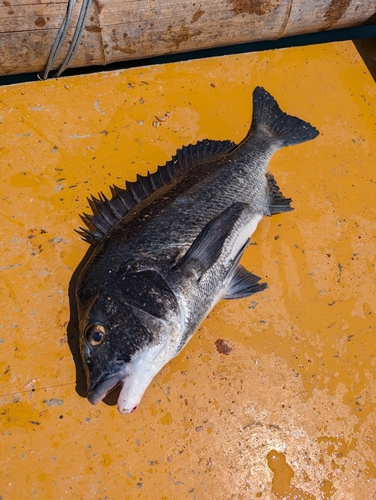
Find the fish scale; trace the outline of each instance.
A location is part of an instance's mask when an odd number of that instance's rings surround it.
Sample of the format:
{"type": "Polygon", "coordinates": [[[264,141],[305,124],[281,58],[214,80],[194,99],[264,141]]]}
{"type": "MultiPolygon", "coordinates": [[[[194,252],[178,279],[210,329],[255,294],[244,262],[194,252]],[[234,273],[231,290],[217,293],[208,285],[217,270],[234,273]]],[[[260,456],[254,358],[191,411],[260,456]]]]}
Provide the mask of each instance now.
{"type": "Polygon", "coordinates": [[[139,404],[144,392],[157,372],[181,351],[218,300],[243,298],[264,290],[266,286],[259,277],[244,269],[239,262],[262,216],[292,211],[291,199],[283,196],[273,176],[266,171],[272,155],[280,148],[310,140],[318,135],[318,131],[308,123],[282,112],[273,97],[261,87],[256,87],[253,94],[253,116],[249,133],[238,146],[231,142],[206,140],[181,148],[171,160],[146,177],[138,175],[136,182],[126,182],[126,189],[113,187],[111,200],[103,194],[89,201],[94,214],[81,217],[88,227],[79,231],[93,246],[93,252],[81,272],[76,288],[80,333],[80,348],[87,376],[89,401],[96,405],[117,385],[121,385],[117,408],[122,413],[132,412],[139,404]]]}

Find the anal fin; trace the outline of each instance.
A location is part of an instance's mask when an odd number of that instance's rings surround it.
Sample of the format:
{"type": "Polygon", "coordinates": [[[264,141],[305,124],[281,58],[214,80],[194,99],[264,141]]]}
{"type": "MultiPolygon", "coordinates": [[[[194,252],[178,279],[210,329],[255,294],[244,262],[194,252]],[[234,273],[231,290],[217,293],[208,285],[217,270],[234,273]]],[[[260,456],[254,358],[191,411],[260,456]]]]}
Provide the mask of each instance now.
{"type": "Polygon", "coordinates": [[[279,187],[276,182],[274,176],[270,173],[266,174],[268,184],[269,196],[269,205],[270,215],[273,215],[290,211],[295,210],[290,204],[292,200],[290,198],[286,198],[281,192],[279,187]]]}
{"type": "Polygon", "coordinates": [[[265,290],[267,287],[267,283],[259,283],[261,278],[255,275],[248,271],[242,266],[239,264],[229,284],[223,299],[238,299],[247,297],[261,291],[265,290]]]}

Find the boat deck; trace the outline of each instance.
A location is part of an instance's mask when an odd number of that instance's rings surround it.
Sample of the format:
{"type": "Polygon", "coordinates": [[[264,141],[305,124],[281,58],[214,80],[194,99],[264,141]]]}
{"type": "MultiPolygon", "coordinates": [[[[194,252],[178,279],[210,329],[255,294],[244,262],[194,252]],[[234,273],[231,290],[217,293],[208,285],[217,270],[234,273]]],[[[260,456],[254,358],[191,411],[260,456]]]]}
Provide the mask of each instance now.
{"type": "Polygon", "coordinates": [[[86,499],[309,500],[376,498],[376,168],[376,84],[353,42],[343,42],[198,60],[0,87],[1,240],[0,281],[2,316],[0,320],[1,467],[0,494],[4,500],[86,499]],[[270,168],[285,195],[292,198],[295,211],[262,220],[243,259],[244,265],[268,282],[268,289],[247,299],[219,303],[181,354],[165,366],[147,390],[136,413],[123,417],[111,403],[92,406],[83,396],[85,385],[77,349],[77,326],[74,303],[76,271],[89,247],[74,231],[80,224],[79,214],[88,210],[87,196],[102,191],[109,196],[111,184],[119,185],[164,163],[181,146],[204,138],[242,140],[250,126],[252,90],[260,84],[276,98],[282,109],[312,123],[321,133],[314,141],[281,150],[273,157],[270,168]],[[233,346],[229,355],[219,353],[215,343],[220,337],[233,346]]]}

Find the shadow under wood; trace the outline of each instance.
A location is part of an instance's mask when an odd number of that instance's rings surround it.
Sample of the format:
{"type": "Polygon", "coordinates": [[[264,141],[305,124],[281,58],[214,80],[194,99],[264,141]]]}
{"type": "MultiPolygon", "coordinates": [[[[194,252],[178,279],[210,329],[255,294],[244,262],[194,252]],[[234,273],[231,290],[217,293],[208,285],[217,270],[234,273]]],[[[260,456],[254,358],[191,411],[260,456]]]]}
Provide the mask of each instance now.
{"type": "Polygon", "coordinates": [[[367,38],[365,39],[354,40],[353,42],[359,54],[363,60],[367,67],[374,80],[376,81],[376,38],[367,38]]]}

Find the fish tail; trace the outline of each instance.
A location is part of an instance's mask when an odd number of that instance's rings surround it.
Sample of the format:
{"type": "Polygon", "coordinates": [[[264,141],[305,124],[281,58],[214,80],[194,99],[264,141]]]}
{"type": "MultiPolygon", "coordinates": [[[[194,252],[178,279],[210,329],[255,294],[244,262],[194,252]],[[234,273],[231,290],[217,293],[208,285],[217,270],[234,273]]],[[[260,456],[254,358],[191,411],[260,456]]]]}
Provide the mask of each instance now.
{"type": "Polygon", "coordinates": [[[253,93],[253,115],[250,133],[255,134],[263,132],[275,138],[282,147],[293,145],[305,142],[315,138],[319,133],[317,129],[308,123],[296,117],[287,114],[281,110],[276,101],[263,87],[256,87],[253,93]]]}

